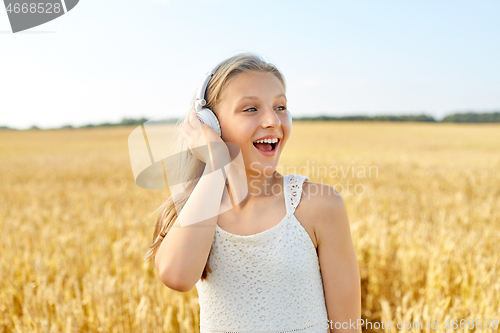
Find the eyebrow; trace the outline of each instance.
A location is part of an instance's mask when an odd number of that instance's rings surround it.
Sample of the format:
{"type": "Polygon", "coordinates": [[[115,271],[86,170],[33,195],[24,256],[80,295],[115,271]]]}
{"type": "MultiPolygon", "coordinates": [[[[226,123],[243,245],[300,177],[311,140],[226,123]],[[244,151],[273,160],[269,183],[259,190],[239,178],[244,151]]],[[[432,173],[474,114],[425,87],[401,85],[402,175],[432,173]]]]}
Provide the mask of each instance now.
{"type": "MultiPolygon", "coordinates": [[[[244,96],[239,100],[241,101],[246,99],[250,99],[255,100],[259,99],[259,97],[255,96],[244,96]]],[[[276,96],[275,97],[275,98],[282,97],[282,96],[286,98],[284,99],[287,100],[286,96],[283,92],[282,94],[280,94],[276,96]]]]}

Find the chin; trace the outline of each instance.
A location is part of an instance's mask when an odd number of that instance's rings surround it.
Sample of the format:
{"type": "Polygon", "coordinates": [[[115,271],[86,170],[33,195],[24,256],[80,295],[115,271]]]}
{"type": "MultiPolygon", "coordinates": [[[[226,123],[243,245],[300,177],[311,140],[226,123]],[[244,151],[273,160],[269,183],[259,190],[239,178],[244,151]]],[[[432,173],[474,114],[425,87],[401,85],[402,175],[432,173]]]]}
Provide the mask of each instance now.
{"type": "MultiPolygon", "coordinates": [[[[274,156],[268,157],[264,156],[260,156],[258,152],[253,151],[247,151],[243,153],[243,159],[245,163],[245,167],[248,174],[252,174],[258,176],[266,175],[271,177],[278,167],[278,164],[281,153],[281,149],[278,149],[274,156]]],[[[253,145],[251,149],[255,149],[253,145]]]]}

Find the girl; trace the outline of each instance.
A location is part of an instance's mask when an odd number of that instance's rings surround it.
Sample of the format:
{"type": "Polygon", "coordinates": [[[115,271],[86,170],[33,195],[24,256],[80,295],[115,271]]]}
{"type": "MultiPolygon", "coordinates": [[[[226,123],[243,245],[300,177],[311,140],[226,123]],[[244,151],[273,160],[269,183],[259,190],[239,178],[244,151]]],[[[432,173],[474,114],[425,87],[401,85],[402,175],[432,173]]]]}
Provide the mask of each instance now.
{"type": "Polygon", "coordinates": [[[242,53],[229,58],[218,67],[208,85],[206,92],[206,107],[214,112],[220,123],[221,137],[209,126],[200,122],[193,109],[180,127],[179,145],[187,144],[190,151],[179,164],[179,170],[199,181],[187,184],[179,199],[173,200],[172,196],[165,202],[157,219],[152,244],[146,258],[153,257],[162,282],[171,289],[186,292],[196,285],[200,304],[200,332],[319,332],[340,331],[362,332],[357,323],[361,312],[360,277],[346,210],[342,197],[331,186],[310,182],[308,177],[295,174],[281,175],[276,170],[280,156],[291,134],[291,115],[287,108],[285,78],[275,66],[250,53],[242,53]],[[211,149],[225,142],[237,144],[243,157],[249,194],[230,210],[221,210],[221,203],[236,182],[232,167],[226,176],[214,177],[213,165],[231,165],[231,156],[226,149],[211,149]],[[194,218],[194,214],[201,211],[214,217],[187,226],[185,222],[194,218]],[[205,151],[191,149],[208,144],[209,150],[205,151]],[[262,142],[262,138],[273,138],[273,143],[262,142]]]}

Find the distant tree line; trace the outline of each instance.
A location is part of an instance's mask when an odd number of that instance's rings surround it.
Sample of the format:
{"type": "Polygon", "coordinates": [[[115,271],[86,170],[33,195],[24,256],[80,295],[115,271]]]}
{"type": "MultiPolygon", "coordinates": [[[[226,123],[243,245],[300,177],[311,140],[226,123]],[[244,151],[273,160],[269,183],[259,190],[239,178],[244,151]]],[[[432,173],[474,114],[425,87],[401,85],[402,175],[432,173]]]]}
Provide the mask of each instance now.
{"type": "Polygon", "coordinates": [[[61,129],[76,128],[85,128],[102,127],[123,126],[141,125],[142,124],[148,121],[148,119],[143,117],[144,118],[133,119],[135,118],[123,118],[120,122],[114,123],[106,122],[98,124],[89,124],[77,127],[75,127],[71,125],[67,125],[60,127],[61,129]]]}
{"type": "Polygon", "coordinates": [[[327,116],[303,117],[293,118],[294,120],[321,121],[398,121],[421,122],[450,122],[473,123],[487,123],[500,122],[500,112],[484,113],[469,112],[467,113],[457,113],[445,116],[442,120],[437,120],[433,117],[425,114],[417,115],[380,115],[372,116],[360,115],[338,116],[327,116]]]}
{"type": "MultiPolygon", "coordinates": [[[[425,114],[417,115],[380,115],[372,116],[360,115],[338,116],[327,116],[327,115],[303,117],[294,117],[293,121],[395,121],[418,122],[441,122],[464,123],[496,123],[500,122],[500,112],[483,113],[471,112],[464,113],[456,113],[445,116],[442,120],[437,120],[433,117],[425,114]]],[[[106,122],[98,124],[89,124],[77,127],[70,125],[65,125],[55,129],[91,128],[96,127],[129,126],[140,125],[146,122],[153,123],[175,123],[180,119],[176,118],[170,118],[162,120],[151,120],[143,117],[138,119],[130,118],[123,118],[120,122],[114,123],[106,122]]],[[[0,130],[17,130],[6,126],[0,126],[0,130]]],[[[29,129],[41,129],[34,125],[29,129]]]]}
{"type": "MultiPolygon", "coordinates": [[[[107,122],[96,124],[88,124],[80,126],[66,125],[51,129],[71,129],[84,128],[105,127],[128,126],[136,125],[137,126],[147,122],[151,124],[158,123],[176,123],[178,119],[176,118],[171,118],[159,120],[149,120],[143,117],[138,119],[130,118],[124,118],[119,122],[115,123],[107,122]]],[[[16,128],[12,128],[7,126],[0,126],[0,130],[17,130],[16,128]]],[[[40,130],[39,126],[34,125],[29,128],[31,130],[40,130]]]]}
{"type": "Polygon", "coordinates": [[[292,119],[300,121],[306,120],[309,121],[402,121],[425,122],[437,122],[432,116],[424,115],[387,115],[369,116],[361,115],[339,116],[323,116],[309,117],[297,117],[292,119]]]}
{"type": "Polygon", "coordinates": [[[440,121],[445,122],[451,122],[472,123],[481,123],[500,122],[500,112],[486,113],[479,113],[469,112],[467,113],[453,114],[445,117],[440,121]]]}

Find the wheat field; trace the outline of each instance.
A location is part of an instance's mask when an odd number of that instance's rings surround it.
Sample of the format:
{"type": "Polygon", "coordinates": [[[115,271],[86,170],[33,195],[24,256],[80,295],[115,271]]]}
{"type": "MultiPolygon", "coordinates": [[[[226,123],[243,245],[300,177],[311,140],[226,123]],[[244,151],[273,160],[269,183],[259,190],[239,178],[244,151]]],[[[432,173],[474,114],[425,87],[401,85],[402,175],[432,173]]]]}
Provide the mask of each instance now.
{"type": "MultiPolygon", "coordinates": [[[[370,122],[294,122],[292,135],[281,157],[279,172],[307,175],[312,181],[330,184],[342,194],[348,211],[353,239],[360,269],[362,290],[362,318],[373,325],[363,329],[367,332],[499,332],[491,322],[500,318],[500,124],[458,124],[370,122]],[[421,327],[395,327],[397,323],[420,323],[421,327]],[[490,329],[479,329],[478,323],[486,324],[490,320],[490,329]],[[428,329],[428,323],[438,321],[438,328],[428,329]],[[382,321],[392,323],[392,328],[380,327],[382,321]],[[460,326],[462,318],[469,324],[460,326]]],[[[199,310],[196,288],[184,293],[170,290],[160,282],[152,262],[142,261],[151,240],[156,208],[167,198],[168,190],[145,190],[135,185],[128,155],[127,137],[135,127],[116,127],[66,130],[0,131],[0,233],[0,332],[198,332],[199,310]]]]}

